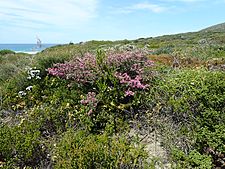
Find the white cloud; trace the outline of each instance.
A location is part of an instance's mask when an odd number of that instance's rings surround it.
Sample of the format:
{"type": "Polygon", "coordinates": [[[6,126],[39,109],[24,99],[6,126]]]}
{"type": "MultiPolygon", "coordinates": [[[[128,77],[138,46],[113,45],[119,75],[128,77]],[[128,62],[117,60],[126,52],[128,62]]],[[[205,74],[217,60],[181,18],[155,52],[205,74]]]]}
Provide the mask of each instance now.
{"type": "Polygon", "coordinates": [[[130,7],[130,9],[137,10],[143,10],[143,9],[152,11],[153,12],[158,13],[162,12],[166,10],[166,8],[157,4],[153,4],[146,2],[142,3],[139,3],[134,5],[130,7]]]}
{"type": "Polygon", "coordinates": [[[42,26],[44,27],[49,26],[61,27],[74,26],[78,26],[82,23],[96,16],[96,12],[97,8],[98,0],[10,0],[0,1],[0,22],[13,26],[17,26],[21,25],[22,26],[33,27],[42,26]]]}
{"type": "Polygon", "coordinates": [[[115,11],[114,9],[114,13],[130,13],[141,10],[146,10],[150,11],[154,13],[159,13],[163,12],[167,10],[167,8],[161,5],[157,4],[155,4],[147,2],[143,2],[135,4],[125,7],[116,9],[115,11]]]}

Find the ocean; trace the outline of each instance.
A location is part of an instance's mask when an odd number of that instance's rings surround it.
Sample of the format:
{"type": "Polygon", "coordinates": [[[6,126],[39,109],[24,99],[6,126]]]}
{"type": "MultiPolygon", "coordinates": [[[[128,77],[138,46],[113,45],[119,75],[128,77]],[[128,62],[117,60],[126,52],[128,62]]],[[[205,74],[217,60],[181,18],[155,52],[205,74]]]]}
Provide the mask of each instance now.
{"type": "Polygon", "coordinates": [[[41,47],[38,47],[37,44],[0,44],[0,50],[7,49],[14,51],[17,53],[22,52],[27,53],[34,54],[43,50],[50,47],[58,45],[56,44],[42,44],[41,47]]]}

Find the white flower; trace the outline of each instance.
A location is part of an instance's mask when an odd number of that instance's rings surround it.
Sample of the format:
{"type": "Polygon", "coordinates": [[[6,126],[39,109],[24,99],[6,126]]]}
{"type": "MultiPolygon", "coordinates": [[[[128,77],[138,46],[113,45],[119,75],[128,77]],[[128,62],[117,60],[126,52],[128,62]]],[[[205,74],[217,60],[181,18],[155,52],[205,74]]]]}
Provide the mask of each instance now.
{"type": "Polygon", "coordinates": [[[30,91],[33,87],[34,86],[29,86],[25,89],[28,90],[30,91]]]}
{"type": "Polygon", "coordinates": [[[41,77],[40,76],[36,76],[36,79],[41,79],[41,77]]]}
{"type": "Polygon", "coordinates": [[[40,70],[39,70],[35,68],[34,69],[30,68],[29,67],[28,72],[27,70],[28,75],[27,79],[33,79],[31,78],[41,79],[39,75],[40,75],[40,70]]]}
{"type": "Polygon", "coordinates": [[[27,93],[23,91],[19,91],[18,94],[20,97],[27,95],[25,94],[27,93]]]}

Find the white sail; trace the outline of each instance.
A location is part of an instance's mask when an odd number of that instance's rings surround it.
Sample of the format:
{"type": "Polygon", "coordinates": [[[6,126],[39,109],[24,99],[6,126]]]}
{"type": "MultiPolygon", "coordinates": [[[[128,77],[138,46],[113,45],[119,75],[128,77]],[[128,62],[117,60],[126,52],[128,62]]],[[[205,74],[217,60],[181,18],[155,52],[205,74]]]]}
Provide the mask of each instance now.
{"type": "Polygon", "coordinates": [[[42,43],[39,37],[38,36],[36,37],[37,41],[37,48],[41,48],[42,47],[42,43]]]}

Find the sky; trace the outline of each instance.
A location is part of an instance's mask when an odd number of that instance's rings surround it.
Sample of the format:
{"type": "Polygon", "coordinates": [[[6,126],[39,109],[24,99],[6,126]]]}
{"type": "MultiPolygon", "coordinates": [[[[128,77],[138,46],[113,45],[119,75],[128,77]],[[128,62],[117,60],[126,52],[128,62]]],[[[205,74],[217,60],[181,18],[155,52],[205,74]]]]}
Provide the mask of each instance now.
{"type": "Polygon", "coordinates": [[[161,35],[172,34],[197,31],[212,25],[225,22],[225,0],[0,0],[0,44],[13,43],[36,43],[36,37],[39,37],[43,43],[55,43],[60,44],[72,42],[77,43],[82,41],[95,40],[111,40],[134,39],[145,37],[153,37],[161,35]]]}

